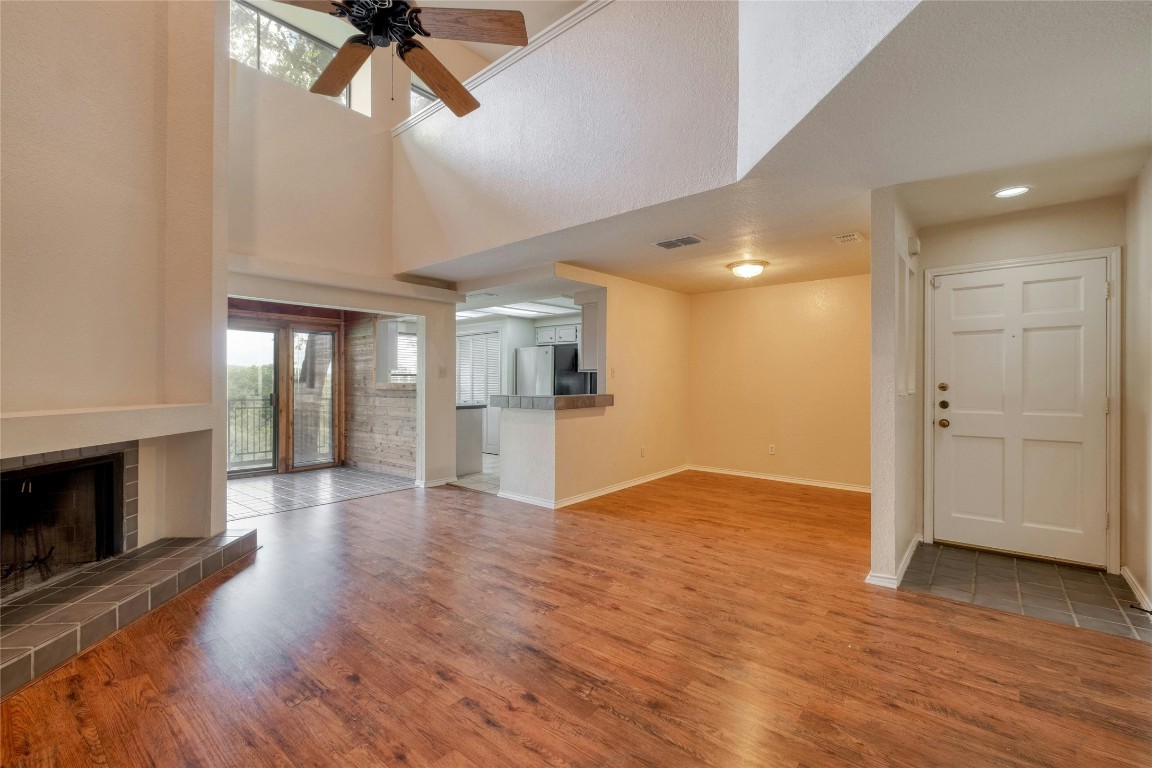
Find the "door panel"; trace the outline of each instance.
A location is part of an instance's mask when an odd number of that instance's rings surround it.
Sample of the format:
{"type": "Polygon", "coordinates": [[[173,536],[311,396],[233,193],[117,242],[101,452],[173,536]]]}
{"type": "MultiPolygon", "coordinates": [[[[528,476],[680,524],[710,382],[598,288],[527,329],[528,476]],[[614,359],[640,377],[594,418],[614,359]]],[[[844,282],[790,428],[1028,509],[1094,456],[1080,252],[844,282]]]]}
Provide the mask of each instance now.
{"type": "Polygon", "coordinates": [[[336,347],[336,334],[330,331],[293,330],[292,424],[292,464],[294,468],[311,465],[334,463],[336,457],[334,376],[336,347]]]}
{"type": "Polygon", "coordinates": [[[227,472],[267,471],[277,467],[277,418],[276,355],[277,339],[275,331],[242,330],[228,329],[227,334],[227,472]]]}
{"type": "Polygon", "coordinates": [[[1107,320],[1106,259],[1091,260],[983,271],[937,278],[934,316],[933,419],[935,462],[933,516],[936,539],[1098,565],[1106,561],[1107,320]]]}
{"type": "Polygon", "coordinates": [[[954,466],[953,470],[954,506],[953,516],[997,522],[1004,522],[1004,439],[992,437],[956,436],[954,440],[954,466]],[[966,481],[972,477],[980,477],[983,481],[977,485],[966,481]]]}
{"type": "Polygon", "coordinates": [[[953,340],[953,369],[951,398],[954,411],[993,413],[1002,413],[1004,408],[1004,343],[1002,330],[955,333],[953,340]]]}

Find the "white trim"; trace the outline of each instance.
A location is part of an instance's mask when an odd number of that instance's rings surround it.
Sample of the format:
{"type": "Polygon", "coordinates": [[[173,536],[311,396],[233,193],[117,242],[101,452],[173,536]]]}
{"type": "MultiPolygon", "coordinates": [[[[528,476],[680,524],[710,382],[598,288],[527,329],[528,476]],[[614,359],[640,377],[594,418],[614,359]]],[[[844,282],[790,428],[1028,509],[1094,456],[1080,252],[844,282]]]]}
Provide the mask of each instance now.
{"type": "Polygon", "coordinates": [[[933,521],[934,477],[934,433],[929,427],[933,422],[934,401],[930,394],[933,390],[934,330],[933,281],[939,276],[1030,266],[1053,264],[1102,258],[1106,260],[1108,277],[1111,287],[1107,310],[1108,377],[1107,392],[1111,405],[1107,417],[1107,492],[1106,513],[1108,521],[1106,567],[1109,573],[1121,573],[1121,508],[1120,504],[1121,410],[1121,304],[1122,288],[1121,281],[1120,246],[1008,260],[925,269],[924,289],[923,434],[924,541],[931,544],[934,539],[933,521]]]}
{"type": "Polygon", "coordinates": [[[497,492],[498,497],[547,509],[552,510],[556,509],[556,504],[547,500],[538,498],[504,491],[497,492]]]}
{"type": "Polygon", "coordinates": [[[896,577],[885,575],[881,575],[870,572],[864,581],[868,584],[891,589],[898,589],[899,581],[896,577]]]}
{"type": "Polygon", "coordinates": [[[871,487],[836,482],[767,474],[763,473],[695,465],[690,465],[683,468],[689,470],[744,477],[811,486],[864,493],[871,493],[871,487]]]}
{"type": "Polygon", "coordinates": [[[453,483],[457,481],[457,479],[454,475],[453,477],[430,480],[416,480],[416,487],[425,488],[429,488],[441,486],[453,483]]]}
{"type": "Polygon", "coordinates": [[[870,572],[864,581],[869,584],[893,589],[897,588],[910,564],[916,550],[922,539],[921,534],[916,534],[911,541],[904,554],[899,565],[895,576],[878,574],[870,572]]]}
{"type": "MultiPolygon", "coordinates": [[[[479,86],[517,62],[537,51],[554,38],[570,29],[610,4],[613,0],[589,0],[533,37],[526,46],[515,49],[464,81],[464,86],[472,93],[479,86]]],[[[422,121],[445,108],[443,102],[438,100],[396,125],[391,132],[392,137],[397,136],[422,121]]]]}
{"type": "Polygon", "coordinates": [[[1123,566],[1120,570],[1121,574],[1124,578],[1136,596],[1139,603],[1144,610],[1152,610],[1152,599],[1142,587],[1134,575],[1127,566],[1123,566]]]}
{"type": "Polygon", "coordinates": [[[690,468],[684,465],[673,468],[619,483],[586,493],[573,496],[555,502],[555,508],[560,508],[601,496],[682,472],[690,468]]]}

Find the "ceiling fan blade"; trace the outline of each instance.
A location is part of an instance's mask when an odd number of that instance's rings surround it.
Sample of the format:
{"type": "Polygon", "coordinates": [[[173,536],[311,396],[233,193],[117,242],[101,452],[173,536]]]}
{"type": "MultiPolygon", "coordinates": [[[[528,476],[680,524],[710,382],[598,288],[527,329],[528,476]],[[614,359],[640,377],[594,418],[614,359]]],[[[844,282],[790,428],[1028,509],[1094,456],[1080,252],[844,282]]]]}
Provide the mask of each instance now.
{"type": "Polygon", "coordinates": [[[327,96],[339,96],[349,84],[364,63],[371,55],[374,49],[364,41],[364,37],[357,34],[346,41],[310,89],[311,92],[327,96]]]}
{"type": "Polygon", "coordinates": [[[337,10],[338,3],[334,0],[277,0],[283,4],[290,5],[327,14],[331,14],[337,10]]]}
{"type": "Polygon", "coordinates": [[[463,9],[432,7],[414,9],[417,23],[426,35],[433,38],[447,38],[462,41],[522,46],[527,45],[528,39],[523,14],[518,11],[479,9],[463,9]]]}
{"type": "Polygon", "coordinates": [[[430,52],[418,42],[410,39],[398,45],[397,52],[401,59],[456,116],[462,117],[479,107],[479,103],[454,75],[430,52]]]}

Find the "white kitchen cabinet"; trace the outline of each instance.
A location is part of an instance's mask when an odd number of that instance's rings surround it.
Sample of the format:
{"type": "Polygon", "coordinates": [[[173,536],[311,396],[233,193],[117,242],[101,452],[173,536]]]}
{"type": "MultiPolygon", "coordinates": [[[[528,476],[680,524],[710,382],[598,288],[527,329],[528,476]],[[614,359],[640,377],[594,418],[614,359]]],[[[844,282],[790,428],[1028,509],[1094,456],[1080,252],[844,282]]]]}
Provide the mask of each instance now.
{"type": "Polygon", "coordinates": [[[556,342],[556,327],[544,327],[536,329],[536,345],[552,344],[556,342]]]}
{"type": "Polygon", "coordinates": [[[579,327],[574,325],[560,326],[556,327],[556,335],[555,337],[556,343],[576,343],[579,338],[579,327]]]}

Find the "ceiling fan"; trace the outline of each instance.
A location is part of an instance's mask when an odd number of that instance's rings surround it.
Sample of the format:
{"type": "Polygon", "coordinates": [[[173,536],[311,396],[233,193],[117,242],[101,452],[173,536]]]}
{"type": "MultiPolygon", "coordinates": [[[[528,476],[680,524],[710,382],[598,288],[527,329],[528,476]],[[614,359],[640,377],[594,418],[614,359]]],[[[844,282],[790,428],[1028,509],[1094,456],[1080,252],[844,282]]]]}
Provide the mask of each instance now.
{"type": "Polygon", "coordinates": [[[478,9],[421,8],[402,0],[278,0],[283,3],[342,18],[361,32],[347,40],[310,89],[314,93],[335,97],[345,89],[375,48],[396,44],[398,56],[454,114],[461,117],[478,108],[480,104],[453,74],[414,37],[448,38],[464,41],[523,46],[528,42],[523,14],[518,11],[478,9]]]}

